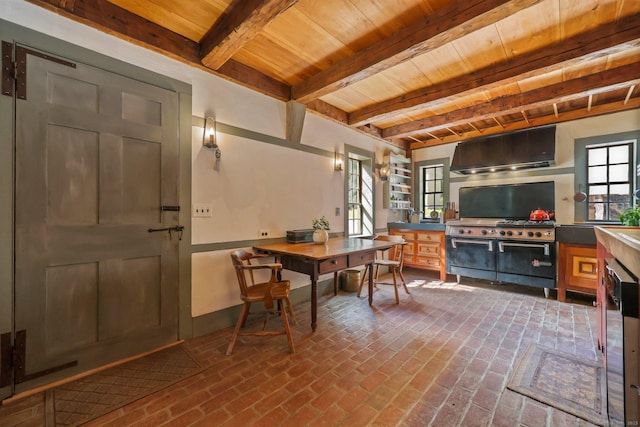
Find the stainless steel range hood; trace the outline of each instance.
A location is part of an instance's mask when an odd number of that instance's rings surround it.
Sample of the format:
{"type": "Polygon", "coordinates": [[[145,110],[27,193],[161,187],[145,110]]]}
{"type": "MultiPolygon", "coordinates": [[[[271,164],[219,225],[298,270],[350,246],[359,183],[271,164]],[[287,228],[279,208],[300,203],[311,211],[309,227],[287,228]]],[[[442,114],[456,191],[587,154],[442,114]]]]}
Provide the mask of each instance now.
{"type": "Polygon", "coordinates": [[[456,146],[450,170],[460,174],[466,174],[487,173],[510,170],[518,170],[545,167],[555,164],[555,126],[547,126],[538,128],[497,135],[485,138],[479,138],[462,142],[456,146]]]}

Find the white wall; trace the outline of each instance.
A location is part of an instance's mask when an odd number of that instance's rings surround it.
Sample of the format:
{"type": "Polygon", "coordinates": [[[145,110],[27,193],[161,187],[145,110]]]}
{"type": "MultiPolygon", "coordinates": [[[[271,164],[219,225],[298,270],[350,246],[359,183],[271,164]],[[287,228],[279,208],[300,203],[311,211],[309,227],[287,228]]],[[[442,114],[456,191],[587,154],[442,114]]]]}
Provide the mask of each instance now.
{"type": "MultiPolygon", "coordinates": [[[[343,172],[334,172],[332,158],[220,133],[218,137],[222,155],[220,171],[213,170],[214,157],[210,149],[202,149],[202,128],[192,127],[192,203],[212,203],[213,218],[195,218],[192,222],[192,244],[223,243],[257,239],[259,230],[268,229],[271,237],[284,237],[287,230],[311,227],[311,219],[324,215],[330,220],[331,232],[343,232],[343,172]],[[335,207],[340,207],[341,216],[334,216],[335,207]]],[[[75,22],[21,0],[1,0],[0,17],[17,24],[192,85],[192,114],[197,117],[214,116],[218,122],[279,138],[285,139],[285,104],[211,74],[75,22]]],[[[192,260],[192,316],[198,316],[240,303],[236,282],[227,250],[193,254],[192,260]]],[[[337,150],[344,153],[344,143],[374,152],[378,161],[393,147],[313,114],[306,114],[301,143],[333,152],[337,150]]],[[[376,229],[386,228],[387,211],[382,209],[382,185],[376,187],[376,229]]],[[[305,276],[288,272],[284,275],[291,279],[293,287],[308,285],[309,279],[305,276]]]]}
{"type": "MultiPolygon", "coordinates": [[[[556,128],[556,164],[548,169],[549,175],[544,176],[528,177],[523,172],[504,172],[471,176],[460,182],[452,182],[450,188],[450,201],[459,203],[459,189],[463,187],[549,181],[555,181],[555,195],[556,221],[560,224],[572,224],[574,220],[574,203],[572,198],[577,189],[574,182],[574,174],[553,174],[554,169],[574,168],[574,143],[575,139],[640,130],[640,110],[635,110],[573,121],[558,124],[556,128]]],[[[415,150],[412,154],[414,162],[447,157],[452,158],[454,150],[456,144],[443,145],[415,150]]],[[[452,174],[451,177],[461,177],[461,175],[452,174]]]]}
{"type": "MultiPolygon", "coordinates": [[[[193,154],[192,191],[193,203],[213,203],[213,218],[193,219],[192,238],[194,244],[221,243],[256,239],[259,230],[268,229],[271,237],[283,237],[287,229],[310,228],[312,218],[324,215],[330,220],[332,232],[343,232],[343,217],[334,215],[335,207],[340,207],[343,215],[343,172],[333,172],[331,158],[224,134],[218,134],[222,155],[221,170],[212,170],[213,154],[201,146],[201,128],[193,127],[192,142],[193,154]]],[[[0,16],[6,20],[135,65],[191,84],[193,88],[192,114],[198,117],[214,115],[219,122],[280,138],[285,138],[285,104],[198,69],[129,43],[20,0],[1,0],[0,16]]],[[[193,254],[192,260],[192,313],[195,317],[240,303],[227,250],[193,254]]],[[[577,138],[640,129],[640,112],[635,111],[559,124],[557,130],[557,168],[573,167],[573,140],[577,138]]],[[[348,144],[375,152],[378,160],[392,148],[383,143],[307,112],[302,135],[302,144],[333,151],[348,144]]],[[[573,222],[573,205],[570,200],[574,192],[572,175],[557,175],[556,180],[556,207],[559,222],[573,222]]],[[[505,175],[479,177],[451,186],[451,201],[458,201],[458,190],[461,186],[521,182],[529,179],[505,175]]],[[[417,150],[412,154],[415,161],[452,155],[454,144],[417,150]]],[[[382,185],[376,187],[376,230],[386,226],[388,212],[382,209],[382,185]]],[[[286,272],[295,287],[308,285],[308,278],[294,273],[286,272]]]]}

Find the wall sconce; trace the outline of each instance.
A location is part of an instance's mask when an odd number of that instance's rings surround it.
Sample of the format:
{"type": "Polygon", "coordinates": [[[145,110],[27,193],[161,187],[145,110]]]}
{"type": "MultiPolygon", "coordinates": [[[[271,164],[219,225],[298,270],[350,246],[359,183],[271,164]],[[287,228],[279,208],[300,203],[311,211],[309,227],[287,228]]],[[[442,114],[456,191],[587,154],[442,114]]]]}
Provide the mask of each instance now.
{"type": "Polygon", "coordinates": [[[216,123],[213,117],[206,117],[205,119],[203,135],[203,146],[207,148],[217,148],[216,134],[215,129],[216,131],[216,123]]]}
{"type": "Polygon", "coordinates": [[[341,155],[337,151],[335,152],[334,153],[334,171],[342,171],[343,169],[343,161],[341,155]]]}
{"type": "Polygon", "coordinates": [[[213,117],[206,117],[205,120],[203,134],[203,147],[214,149],[215,159],[214,170],[220,170],[221,151],[218,147],[217,143],[216,128],[216,123],[213,117]]]}
{"type": "Polygon", "coordinates": [[[375,165],[379,172],[379,177],[381,181],[386,181],[389,179],[390,173],[390,167],[388,163],[383,163],[381,164],[377,164],[375,165]]]}

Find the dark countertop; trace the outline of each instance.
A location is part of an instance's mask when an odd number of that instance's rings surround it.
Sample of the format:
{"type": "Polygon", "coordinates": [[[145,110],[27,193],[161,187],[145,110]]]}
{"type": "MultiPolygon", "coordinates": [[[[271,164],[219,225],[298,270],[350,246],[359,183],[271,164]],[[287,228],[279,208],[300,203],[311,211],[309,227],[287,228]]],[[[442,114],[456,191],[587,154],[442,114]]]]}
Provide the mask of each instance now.
{"type": "Polygon", "coordinates": [[[596,238],[594,230],[594,225],[590,224],[556,224],[556,241],[562,243],[588,245],[596,246],[596,238]]]}
{"type": "Polygon", "coordinates": [[[439,223],[433,223],[429,222],[421,223],[413,223],[395,222],[393,223],[388,223],[387,226],[390,230],[391,228],[398,229],[410,229],[423,230],[444,231],[447,224],[439,223]]]}

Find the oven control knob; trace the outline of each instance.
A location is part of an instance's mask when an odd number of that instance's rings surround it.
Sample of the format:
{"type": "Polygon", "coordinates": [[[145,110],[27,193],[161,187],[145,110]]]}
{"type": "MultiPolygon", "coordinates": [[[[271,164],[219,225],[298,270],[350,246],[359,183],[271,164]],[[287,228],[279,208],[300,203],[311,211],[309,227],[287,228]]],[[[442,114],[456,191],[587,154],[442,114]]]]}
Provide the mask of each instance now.
{"type": "Polygon", "coordinates": [[[514,233],[510,230],[506,232],[508,233],[507,234],[508,236],[512,236],[513,234],[514,233]]]}
{"type": "Polygon", "coordinates": [[[544,233],[547,237],[552,235],[551,231],[548,231],[544,233]]]}
{"type": "Polygon", "coordinates": [[[522,231],[518,231],[517,234],[518,236],[522,236],[523,234],[523,232],[522,231]]]}
{"type": "Polygon", "coordinates": [[[459,231],[457,231],[461,234],[464,234],[464,230],[463,229],[459,229],[459,231]]]}
{"type": "Polygon", "coordinates": [[[530,231],[527,233],[529,237],[533,237],[534,233],[531,231],[530,231]]]}
{"type": "Polygon", "coordinates": [[[503,236],[505,235],[505,231],[502,230],[498,233],[503,236]]]}
{"type": "Polygon", "coordinates": [[[484,229],[480,232],[484,235],[488,234],[487,233],[487,230],[484,229]]]}
{"type": "Polygon", "coordinates": [[[541,237],[542,233],[541,235],[541,232],[537,232],[535,233],[536,237],[541,237]]]}

